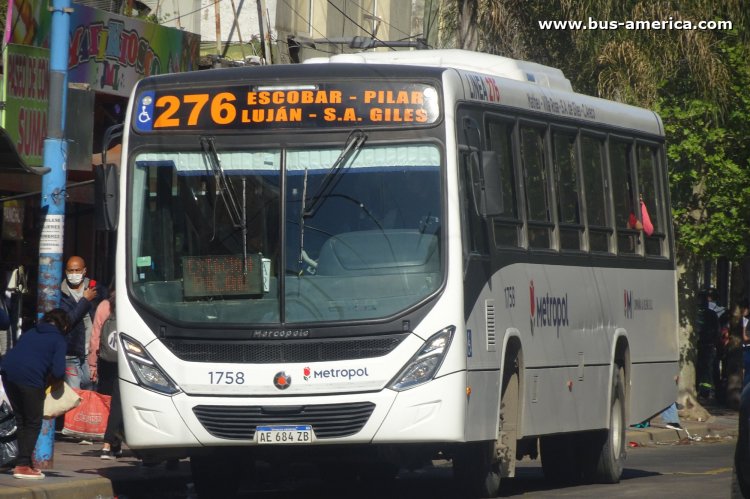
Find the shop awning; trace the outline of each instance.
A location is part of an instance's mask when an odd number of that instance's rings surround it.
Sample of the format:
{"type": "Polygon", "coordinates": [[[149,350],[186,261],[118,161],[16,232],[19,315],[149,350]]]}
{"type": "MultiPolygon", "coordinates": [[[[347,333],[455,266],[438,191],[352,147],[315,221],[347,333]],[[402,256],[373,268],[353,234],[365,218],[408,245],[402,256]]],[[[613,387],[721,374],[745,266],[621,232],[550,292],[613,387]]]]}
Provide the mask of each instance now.
{"type": "Polygon", "coordinates": [[[28,165],[18,153],[13,140],[8,134],[4,128],[0,127],[0,173],[27,173],[39,175],[43,175],[51,170],[49,167],[36,167],[28,165]]]}

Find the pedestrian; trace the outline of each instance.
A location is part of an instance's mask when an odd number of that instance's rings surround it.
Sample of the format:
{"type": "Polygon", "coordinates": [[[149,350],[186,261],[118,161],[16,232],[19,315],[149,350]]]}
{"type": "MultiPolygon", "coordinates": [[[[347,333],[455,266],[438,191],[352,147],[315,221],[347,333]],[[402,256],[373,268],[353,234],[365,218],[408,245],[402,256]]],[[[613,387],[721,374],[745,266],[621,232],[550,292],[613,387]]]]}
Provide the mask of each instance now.
{"type": "Polygon", "coordinates": [[[65,336],[69,330],[69,321],[65,311],[58,308],[45,313],[40,322],[33,328],[22,334],[17,344],[5,356],[0,370],[4,387],[15,415],[17,427],[18,454],[13,474],[14,478],[27,479],[42,479],[46,476],[39,470],[33,467],[32,454],[41,429],[46,388],[50,384],[61,382],[65,375],[65,355],[67,347],[65,336]]]}
{"type": "Polygon", "coordinates": [[[65,278],[61,284],[60,307],[66,311],[71,325],[71,330],[68,336],[68,346],[66,358],[66,381],[72,388],[91,390],[93,387],[86,359],[95,311],[102,298],[106,297],[106,289],[87,277],[87,271],[84,259],[79,256],[71,256],[67,261],[65,269],[65,278]]]}
{"type": "Polygon", "coordinates": [[[720,305],[718,301],[719,297],[718,292],[715,288],[710,288],[708,295],[708,307],[716,313],[718,331],[715,339],[714,352],[711,365],[711,378],[715,396],[718,401],[721,397],[721,393],[724,388],[721,381],[721,345],[724,329],[729,327],[729,314],[726,307],[720,305]]]}
{"type": "Polygon", "coordinates": [[[709,288],[702,297],[697,319],[698,338],[697,367],[697,390],[700,398],[707,399],[714,397],[717,384],[716,375],[717,346],[720,341],[721,334],[720,319],[726,310],[717,303],[718,293],[714,288],[709,288]]]}
{"type": "Polygon", "coordinates": [[[744,371],[742,389],[750,382],[750,302],[746,298],[741,304],[741,316],[739,326],[741,330],[740,335],[742,342],[743,366],[744,371]]]}
{"type": "Polygon", "coordinates": [[[100,457],[104,459],[113,459],[121,456],[121,449],[122,443],[121,436],[124,432],[120,398],[119,394],[117,358],[118,341],[116,322],[116,311],[115,289],[111,288],[108,299],[102,301],[96,310],[90,343],[88,360],[92,381],[97,383],[97,392],[111,396],[110,410],[104,437],[104,441],[100,457]]]}

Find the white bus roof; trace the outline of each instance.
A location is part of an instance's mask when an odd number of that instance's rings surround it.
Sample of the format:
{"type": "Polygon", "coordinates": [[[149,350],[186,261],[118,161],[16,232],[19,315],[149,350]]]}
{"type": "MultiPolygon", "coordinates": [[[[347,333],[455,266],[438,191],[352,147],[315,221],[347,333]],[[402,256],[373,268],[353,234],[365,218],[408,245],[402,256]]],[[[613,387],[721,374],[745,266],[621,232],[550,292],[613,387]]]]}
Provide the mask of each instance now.
{"type": "Polygon", "coordinates": [[[650,110],[574,92],[570,83],[561,70],[531,62],[516,60],[500,56],[458,49],[376,52],[364,52],[309,59],[303,62],[310,64],[337,63],[362,64],[389,64],[456,69],[459,74],[469,100],[503,103],[514,107],[602,124],[663,136],[664,132],[661,121],[657,114],[650,110]]]}
{"type": "Polygon", "coordinates": [[[335,56],[307,59],[304,63],[357,63],[409,65],[452,68],[496,76],[536,84],[547,88],[571,92],[573,91],[570,81],[565,76],[561,70],[532,62],[522,61],[496,55],[457,49],[443,49],[435,50],[372,52],[367,52],[333,55],[335,56]]]}

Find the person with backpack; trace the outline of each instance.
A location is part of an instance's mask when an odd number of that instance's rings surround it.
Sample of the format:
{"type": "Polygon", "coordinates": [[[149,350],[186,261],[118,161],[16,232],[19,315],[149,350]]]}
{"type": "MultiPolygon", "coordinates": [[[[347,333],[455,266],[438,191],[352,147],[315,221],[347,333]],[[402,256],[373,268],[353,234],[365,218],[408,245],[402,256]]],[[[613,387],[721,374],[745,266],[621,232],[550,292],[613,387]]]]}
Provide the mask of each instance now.
{"type": "Polygon", "coordinates": [[[89,348],[89,369],[92,381],[97,382],[97,392],[111,396],[110,410],[104,437],[104,442],[101,452],[101,459],[113,459],[119,457],[122,453],[121,448],[122,442],[123,424],[118,382],[117,352],[119,344],[116,321],[115,292],[113,287],[107,300],[103,300],[98,307],[94,318],[89,348]]]}

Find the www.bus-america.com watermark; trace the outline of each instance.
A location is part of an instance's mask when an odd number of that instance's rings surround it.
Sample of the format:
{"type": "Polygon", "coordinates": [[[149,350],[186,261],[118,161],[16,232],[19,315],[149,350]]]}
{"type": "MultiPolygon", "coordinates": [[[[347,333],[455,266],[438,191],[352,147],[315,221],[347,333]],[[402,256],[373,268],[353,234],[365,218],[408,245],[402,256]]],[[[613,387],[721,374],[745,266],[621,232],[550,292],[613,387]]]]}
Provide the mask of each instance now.
{"type": "Polygon", "coordinates": [[[630,20],[626,21],[606,20],[600,20],[589,17],[586,21],[580,20],[538,20],[538,25],[541,30],[615,30],[619,29],[632,30],[730,30],[734,27],[732,21],[725,20],[693,21],[682,19],[675,19],[671,17],[667,20],[630,20]]]}

